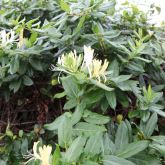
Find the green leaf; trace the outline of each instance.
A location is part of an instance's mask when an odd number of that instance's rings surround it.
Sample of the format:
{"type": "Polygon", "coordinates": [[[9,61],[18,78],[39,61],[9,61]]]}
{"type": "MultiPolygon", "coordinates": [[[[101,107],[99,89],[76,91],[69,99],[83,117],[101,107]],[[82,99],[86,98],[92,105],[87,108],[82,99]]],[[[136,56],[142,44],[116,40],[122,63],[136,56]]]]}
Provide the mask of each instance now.
{"type": "Polygon", "coordinates": [[[140,111],[138,110],[132,110],[134,111],[130,111],[128,115],[129,115],[129,118],[132,118],[139,117],[140,113],[140,111]]]}
{"type": "Polygon", "coordinates": [[[133,140],[133,135],[132,128],[130,123],[126,118],[125,123],[128,129],[129,142],[132,142],[133,140]]]}
{"type": "Polygon", "coordinates": [[[134,156],[128,159],[133,162],[137,165],[162,165],[162,164],[159,159],[158,160],[156,156],[155,158],[152,154],[151,156],[145,152],[141,152],[141,153],[134,156]]]}
{"type": "Polygon", "coordinates": [[[28,139],[26,138],[24,139],[23,140],[23,141],[21,145],[21,154],[24,155],[27,153],[28,149],[28,139]]]}
{"type": "Polygon", "coordinates": [[[157,113],[153,113],[149,120],[148,121],[145,128],[144,133],[146,136],[146,137],[150,137],[154,131],[157,125],[158,117],[157,118],[157,113]]]}
{"type": "Polygon", "coordinates": [[[165,112],[159,109],[153,109],[152,111],[157,113],[158,114],[163,117],[165,117],[165,112]]]}
{"type": "Polygon", "coordinates": [[[3,160],[0,160],[0,164],[3,165],[7,165],[7,162],[3,160]]]}
{"type": "Polygon", "coordinates": [[[99,28],[97,22],[93,22],[92,26],[92,30],[94,34],[98,34],[99,32],[99,28]]]}
{"type": "Polygon", "coordinates": [[[86,160],[88,161],[85,161],[81,164],[84,165],[100,165],[97,163],[92,161],[86,160]]]}
{"type": "Polygon", "coordinates": [[[14,93],[18,91],[20,89],[22,81],[21,79],[20,79],[16,81],[12,81],[9,86],[10,90],[13,90],[14,92],[14,93]]]}
{"type": "Polygon", "coordinates": [[[101,101],[101,106],[100,104],[102,112],[105,113],[107,110],[109,106],[109,104],[107,100],[107,98],[106,100],[104,96],[103,99],[101,101]]]}
{"type": "Polygon", "coordinates": [[[129,99],[127,95],[127,94],[120,90],[115,90],[116,97],[119,102],[123,107],[127,108],[129,105],[129,99]]]}
{"type": "Polygon", "coordinates": [[[151,136],[150,139],[151,139],[155,142],[160,144],[164,144],[165,146],[165,136],[161,135],[157,136],[151,136]]]}
{"type": "Polygon", "coordinates": [[[103,157],[103,165],[136,165],[134,163],[125,159],[117,157],[118,156],[109,155],[107,155],[103,157]]]}
{"type": "Polygon", "coordinates": [[[126,81],[130,79],[132,75],[122,75],[118,76],[110,79],[116,83],[120,83],[124,81],[126,81]]]}
{"type": "Polygon", "coordinates": [[[154,143],[156,144],[151,144],[150,147],[160,152],[162,155],[163,157],[165,154],[165,145],[158,144],[154,143]]]}
{"type": "Polygon", "coordinates": [[[33,83],[32,79],[29,77],[25,75],[23,77],[23,84],[27,86],[31,86],[33,83]]]}
{"type": "Polygon", "coordinates": [[[30,57],[29,62],[33,68],[39,71],[43,71],[43,67],[41,61],[39,59],[31,58],[30,57]]]}
{"type": "Polygon", "coordinates": [[[109,122],[110,121],[110,117],[101,115],[97,113],[96,113],[86,110],[85,112],[84,110],[83,119],[87,122],[93,124],[105,124],[109,122]]]}
{"type": "Polygon", "coordinates": [[[34,18],[36,19],[31,19],[30,21],[26,22],[26,25],[30,30],[32,26],[37,20],[38,22],[39,18],[34,18]]]}
{"type": "Polygon", "coordinates": [[[115,138],[115,145],[118,150],[122,149],[128,144],[129,140],[128,133],[128,129],[125,123],[126,122],[122,122],[118,127],[117,132],[115,138]]]}
{"type": "Polygon", "coordinates": [[[75,33],[75,34],[79,32],[82,28],[85,21],[86,16],[84,16],[86,15],[82,16],[76,28],[75,33]]]}
{"type": "Polygon", "coordinates": [[[103,126],[100,126],[92,124],[91,124],[84,122],[80,122],[76,124],[73,130],[75,134],[79,135],[83,135],[82,134],[86,136],[90,136],[94,135],[98,132],[105,132],[106,130],[107,129],[103,126]]]}
{"type": "Polygon", "coordinates": [[[149,145],[149,141],[145,140],[141,141],[135,142],[129,144],[122,149],[117,152],[117,156],[120,157],[124,158],[128,158],[139,153],[140,152],[146,149],[149,145]]]}
{"type": "Polygon", "coordinates": [[[65,90],[64,92],[59,93],[55,94],[53,98],[59,98],[57,99],[62,98],[65,96],[66,96],[65,90]]]}
{"type": "Polygon", "coordinates": [[[65,114],[63,115],[62,115],[56,118],[52,123],[46,124],[45,123],[44,128],[50,131],[54,131],[58,129],[60,125],[63,120],[65,114]]]}
{"type": "Polygon", "coordinates": [[[84,152],[88,155],[93,155],[93,156],[97,154],[101,153],[102,143],[103,137],[102,133],[98,132],[100,133],[98,133],[95,135],[90,137],[88,140],[84,149],[84,152]]]}
{"type": "Polygon", "coordinates": [[[108,134],[109,133],[105,133],[104,135],[103,142],[103,151],[104,155],[110,155],[108,154],[114,155],[114,154],[116,151],[116,146],[115,145],[110,138],[108,134]]]}
{"type": "Polygon", "coordinates": [[[19,68],[20,62],[19,58],[16,54],[15,58],[12,59],[10,63],[10,70],[9,68],[10,74],[13,74],[19,71],[19,68]]]}
{"type": "Polygon", "coordinates": [[[70,8],[68,4],[63,0],[60,0],[60,5],[61,9],[67,12],[70,12],[70,8]]]}
{"type": "Polygon", "coordinates": [[[104,95],[104,91],[100,89],[96,89],[98,90],[93,90],[89,92],[84,94],[83,97],[82,102],[87,105],[91,105],[92,104],[97,103],[102,99],[104,95]],[[97,92],[97,96],[96,94],[97,92]]]}
{"type": "Polygon", "coordinates": [[[59,164],[61,156],[60,149],[59,145],[56,145],[56,148],[53,154],[52,159],[52,165],[61,165],[59,164]]]}
{"type": "Polygon", "coordinates": [[[14,152],[19,153],[21,149],[21,141],[17,140],[16,140],[13,142],[13,146],[14,152]]]}
{"type": "Polygon", "coordinates": [[[19,74],[24,75],[26,72],[28,68],[27,65],[28,67],[27,63],[28,62],[26,62],[22,60],[21,59],[19,66],[19,72],[18,70],[19,74]]]}
{"type": "Polygon", "coordinates": [[[107,91],[113,91],[114,89],[115,88],[111,88],[102,83],[99,82],[99,81],[91,79],[90,82],[95,85],[98,86],[98,87],[103,89],[107,91]]]}
{"type": "Polygon", "coordinates": [[[73,99],[68,100],[65,104],[63,108],[65,109],[63,110],[68,110],[74,108],[77,104],[78,103],[77,99],[73,98],[73,99]]]}
{"type": "Polygon", "coordinates": [[[153,61],[140,57],[135,57],[133,58],[138,59],[147,63],[149,63],[153,61]]]}
{"type": "Polygon", "coordinates": [[[39,33],[33,32],[32,33],[29,40],[30,40],[31,43],[34,43],[36,41],[38,34],[39,33]]]}
{"type": "Polygon", "coordinates": [[[116,101],[116,96],[115,91],[110,91],[112,92],[105,92],[105,95],[107,100],[109,104],[112,109],[115,109],[116,107],[117,102],[116,101]]]}
{"type": "Polygon", "coordinates": [[[65,159],[67,163],[76,162],[78,159],[79,161],[79,158],[82,152],[83,152],[83,148],[85,144],[86,140],[86,138],[81,136],[77,138],[76,138],[70,146],[64,155],[64,159],[65,159]]]}
{"type": "Polygon", "coordinates": [[[79,88],[78,83],[76,83],[76,81],[74,77],[72,76],[67,76],[69,77],[65,77],[61,78],[63,87],[67,95],[68,96],[72,98],[73,99],[74,98],[78,98],[78,95],[80,91],[79,88]]]}
{"type": "Polygon", "coordinates": [[[78,104],[73,114],[72,115],[72,125],[74,125],[78,123],[82,117],[85,106],[81,103],[82,104],[78,104]]]}
{"type": "Polygon", "coordinates": [[[69,113],[65,113],[63,118],[62,119],[62,120],[59,125],[58,130],[58,144],[62,147],[66,148],[71,142],[72,140],[72,127],[71,114],[69,113]]]}
{"type": "Polygon", "coordinates": [[[117,77],[119,74],[119,65],[117,61],[118,60],[113,60],[112,63],[111,62],[108,68],[108,70],[112,71],[111,70],[113,71],[112,74],[113,77],[117,77]]]}

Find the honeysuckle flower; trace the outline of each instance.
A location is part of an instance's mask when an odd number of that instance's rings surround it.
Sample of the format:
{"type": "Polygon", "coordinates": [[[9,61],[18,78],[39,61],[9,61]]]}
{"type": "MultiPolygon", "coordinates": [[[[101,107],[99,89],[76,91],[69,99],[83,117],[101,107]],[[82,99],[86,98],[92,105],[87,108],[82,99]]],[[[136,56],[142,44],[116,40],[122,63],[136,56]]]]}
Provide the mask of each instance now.
{"type": "Polygon", "coordinates": [[[105,82],[106,80],[106,70],[108,66],[109,63],[106,59],[102,65],[102,60],[100,60],[94,59],[92,63],[92,70],[91,68],[92,72],[92,78],[94,78],[98,79],[99,82],[102,76],[103,80],[104,79],[105,82]]]}
{"type": "Polygon", "coordinates": [[[88,47],[84,45],[84,64],[85,62],[86,66],[89,66],[92,62],[94,55],[94,49],[92,49],[89,45],[88,47]]]}
{"type": "Polygon", "coordinates": [[[88,47],[84,45],[84,56],[83,65],[81,66],[84,66],[84,64],[87,68],[89,73],[90,79],[92,77],[91,72],[90,66],[92,62],[94,54],[94,49],[92,49],[89,45],[88,47]]]}
{"type": "Polygon", "coordinates": [[[93,70],[92,75],[92,77],[98,77],[99,73],[102,63],[102,62],[103,61],[94,59],[92,65],[93,63],[92,68],[92,72],[93,70]]]}
{"type": "Polygon", "coordinates": [[[24,34],[23,36],[24,32],[24,29],[22,28],[19,35],[19,41],[17,45],[19,49],[20,48],[24,45],[24,34]]]}
{"type": "Polygon", "coordinates": [[[62,70],[60,71],[75,73],[77,72],[79,68],[82,63],[82,57],[80,54],[78,57],[76,51],[72,52],[71,51],[68,55],[64,55],[64,54],[60,57],[58,59],[58,66],[59,66],[63,67],[61,68],[62,70]]]}
{"type": "Polygon", "coordinates": [[[107,75],[106,69],[108,68],[108,64],[109,64],[107,60],[104,61],[94,58],[94,50],[89,46],[84,46],[84,57],[81,55],[77,55],[76,51],[70,53],[66,55],[63,54],[62,56],[58,58],[57,67],[53,66],[52,67],[51,69],[55,71],[56,70],[64,72],[69,74],[82,73],[91,79],[93,78],[98,80],[98,81],[104,80],[105,83],[106,79],[106,75],[107,75]]]}
{"type": "Polygon", "coordinates": [[[49,146],[44,145],[42,148],[41,145],[38,149],[38,150],[37,152],[37,147],[39,143],[39,140],[38,142],[34,142],[33,149],[33,154],[29,153],[31,154],[25,156],[25,158],[29,158],[29,160],[24,164],[26,164],[32,160],[39,160],[41,161],[41,165],[51,165],[50,162],[50,158],[52,150],[52,148],[53,147],[49,146]]]}
{"type": "Polygon", "coordinates": [[[15,40],[14,41],[15,37],[15,32],[13,30],[9,30],[11,31],[7,33],[5,32],[7,31],[4,30],[0,31],[0,37],[1,43],[0,41],[0,46],[3,47],[7,46],[8,44],[12,44],[15,40]]]}

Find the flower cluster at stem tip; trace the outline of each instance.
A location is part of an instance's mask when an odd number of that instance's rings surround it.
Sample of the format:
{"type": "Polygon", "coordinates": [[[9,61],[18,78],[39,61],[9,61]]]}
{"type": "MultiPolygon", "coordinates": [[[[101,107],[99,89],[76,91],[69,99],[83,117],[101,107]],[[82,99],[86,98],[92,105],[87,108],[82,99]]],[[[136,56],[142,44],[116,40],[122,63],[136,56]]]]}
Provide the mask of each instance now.
{"type": "Polygon", "coordinates": [[[40,146],[40,148],[39,146],[37,151],[37,147],[39,143],[39,140],[38,142],[34,142],[33,149],[33,154],[29,153],[29,154],[24,156],[24,157],[30,159],[24,164],[28,164],[30,161],[35,160],[39,160],[41,161],[41,165],[51,165],[50,160],[52,149],[52,147],[48,145],[49,146],[43,145],[43,147],[40,146]]]}
{"type": "Polygon", "coordinates": [[[65,55],[64,54],[60,57],[58,58],[57,67],[53,67],[53,70],[56,70],[64,72],[70,74],[80,73],[82,72],[86,74],[87,74],[88,78],[92,79],[96,79],[101,82],[101,78],[105,83],[106,79],[106,71],[108,67],[109,63],[106,59],[104,61],[95,58],[94,55],[94,49],[93,49],[89,46],[84,46],[84,56],[81,55],[77,55],[76,51],[71,52],[65,55]]]}

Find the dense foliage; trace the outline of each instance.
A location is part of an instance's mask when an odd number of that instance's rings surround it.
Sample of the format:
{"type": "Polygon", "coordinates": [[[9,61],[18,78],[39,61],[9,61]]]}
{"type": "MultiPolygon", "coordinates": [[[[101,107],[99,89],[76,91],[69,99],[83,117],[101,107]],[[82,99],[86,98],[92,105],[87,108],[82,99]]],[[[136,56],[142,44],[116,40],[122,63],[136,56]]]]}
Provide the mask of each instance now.
{"type": "Polygon", "coordinates": [[[119,11],[115,8],[116,0],[70,0],[66,1],[62,0],[1,0],[0,5],[0,125],[0,164],[5,165],[9,164],[16,165],[23,163],[30,165],[147,165],[158,165],[164,163],[165,153],[165,129],[164,125],[165,109],[165,39],[163,27],[157,27],[149,23],[149,17],[159,8],[152,5],[150,11],[143,12],[136,5],[125,2],[119,11]]]}

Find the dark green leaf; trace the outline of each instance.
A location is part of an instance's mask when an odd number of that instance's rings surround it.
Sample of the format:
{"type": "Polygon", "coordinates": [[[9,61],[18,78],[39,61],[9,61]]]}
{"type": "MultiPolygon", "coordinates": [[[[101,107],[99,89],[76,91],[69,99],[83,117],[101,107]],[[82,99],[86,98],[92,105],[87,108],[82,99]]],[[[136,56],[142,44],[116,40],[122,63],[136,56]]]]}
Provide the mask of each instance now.
{"type": "Polygon", "coordinates": [[[29,77],[25,75],[23,77],[23,84],[27,86],[31,86],[33,83],[32,79],[29,77]]]}
{"type": "Polygon", "coordinates": [[[122,122],[118,127],[117,132],[115,138],[115,145],[118,150],[122,149],[127,145],[128,145],[129,140],[128,133],[128,129],[125,123],[126,122],[122,122]]]}
{"type": "Polygon", "coordinates": [[[78,98],[79,91],[80,91],[77,83],[76,82],[76,81],[73,76],[69,76],[67,77],[63,77],[62,80],[62,84],[65,91],[67,95],[73,99],[74,98],[78,98]]]}
{"type": "Polygon", "coordinates": [[[103,165],[136,165],[134,163],[125,159],[121,158],[111,155],[106,155],[108,156],[104,156],[103,161],[103,165]]]}
{"type": "Polygon", "coordinates": [[[80,122],[76,124],[73,131],[74,131],[74,133],[78,135],[82,135],[82,134],[86,136],[90,136],[94,135],[98,132],[105,132],[106,130],[107,129],[103,126],[100,126],[92,124],[91,124],[84,122],[80,122]]]}
{"type": "Polygon", "coordinates": [[[85,112],[84,110],[84,114],[83,117],[86,122],[93,124],[105,124],[109,122],[110,121],[110,117],[101,115],[97,113],[96,113],[86,110],[85,112]]]}
{"type": "Polygon", "coordinates": [[[116,96],[115,91],[110,91],[112,92],[105,92],[105,95],[107,100],[109,104],[112,109],[115,109],[116,107],[117,102],[116,101],[116,96]]]}
{"type": "Polygon", "coordinates": [[[82,152],[83,152],[83,148],[85,144],[86,140],[86,138],[81,136],[77,138],[76,138],[70,146],[66,152],[64,156],[64,159],[66,159],[66,162],[69,163],[74,162],[78,160],[79,160],[79,158],[82,152]]]}
{"type": "Polygon", "coordinates": [[[145,140],[141,141],[135,142],[129,144],[122,149],[117,152],[117,156],[120,157],[124,158],[128,158],[139,153],[140,152],[146,149],[149,145],[149,141],[145,140]]]}

